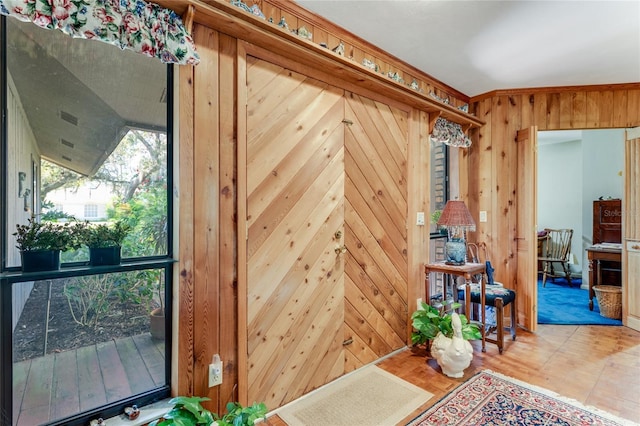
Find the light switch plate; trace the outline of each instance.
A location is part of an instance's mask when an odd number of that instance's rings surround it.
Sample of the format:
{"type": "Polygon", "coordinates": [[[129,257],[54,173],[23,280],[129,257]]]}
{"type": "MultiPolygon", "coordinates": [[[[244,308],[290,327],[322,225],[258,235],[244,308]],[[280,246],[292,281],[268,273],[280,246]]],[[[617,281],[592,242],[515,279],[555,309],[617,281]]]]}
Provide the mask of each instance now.
{"type": "Polygon", "coordinates": [[[424,226],[425,224],[425,216],[424,212],[417,212],[417,217],[416,224],[419,226],[424,226]]]}

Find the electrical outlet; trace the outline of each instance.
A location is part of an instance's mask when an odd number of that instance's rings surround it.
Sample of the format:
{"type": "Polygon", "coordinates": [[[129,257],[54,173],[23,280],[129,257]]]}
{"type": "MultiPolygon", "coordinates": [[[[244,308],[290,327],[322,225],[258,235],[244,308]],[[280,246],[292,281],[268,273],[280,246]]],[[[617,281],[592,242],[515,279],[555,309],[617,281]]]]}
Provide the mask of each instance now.
{"type": "Polygon", "coordinates": [[[419,226],[424,226],[425,224],[425,216],[424,212],[417,212],[417,219],[416,224],[419,226]]]}
{"type": "Polygon", "coordinates": [[[479,214],[479,221],[482,222],[487,222],[487,211],[480,211],[479,214]]]}
{"type": "Polygon", "coordinates": [[[213,387],[222,384],[223,378],[223,364],[218,354],[213,356],[212,362],[209,366],[209,387],[213,387]]]}
{"type": "Polygon", "coordinates": [[[421,298],[417,298],[417,310],[419,310],[423,309],[422,306],[423,299],[421,298]]]}

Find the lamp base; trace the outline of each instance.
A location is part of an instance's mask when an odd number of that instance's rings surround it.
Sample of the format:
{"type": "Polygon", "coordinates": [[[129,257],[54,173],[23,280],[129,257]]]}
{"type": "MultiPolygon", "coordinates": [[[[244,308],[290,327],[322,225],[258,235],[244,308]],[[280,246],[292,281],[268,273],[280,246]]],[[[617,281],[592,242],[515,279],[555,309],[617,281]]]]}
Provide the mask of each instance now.
{"type": "Polygon", "coordinates": [[[450,240],[445,243],[445,263],[449,265],[456,265],[458,266],[466,264],[466,244],[464,240],[456,239],[458,240],[450,240]]]}

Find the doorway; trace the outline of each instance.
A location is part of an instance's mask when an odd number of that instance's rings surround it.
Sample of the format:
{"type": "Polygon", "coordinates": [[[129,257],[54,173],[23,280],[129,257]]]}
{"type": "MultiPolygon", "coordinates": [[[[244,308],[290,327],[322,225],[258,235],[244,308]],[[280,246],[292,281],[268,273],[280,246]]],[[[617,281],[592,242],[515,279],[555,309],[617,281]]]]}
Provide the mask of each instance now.
{"type": "Polygon", "coordinates": [[[593,130],[538,131],[537,210],[537,230],[565,228],[573,229],[570,259],[570,266],[573,287],[583,290],[575,295],[567,296],[568,284],[564,279],[556,279],[542,288],[540,282],[542,276],[539,264],[538,301],[538,323],[560,324],[621,323],[595,314],[588,309],[589,267],[586,250],[593,242],[593,200],[622,198],[623,193],[624,141],[624,129],[597,129],[593,130]],[[576,315],[564,315],[568,309],[567,298],[576,299],[576,315]]]}

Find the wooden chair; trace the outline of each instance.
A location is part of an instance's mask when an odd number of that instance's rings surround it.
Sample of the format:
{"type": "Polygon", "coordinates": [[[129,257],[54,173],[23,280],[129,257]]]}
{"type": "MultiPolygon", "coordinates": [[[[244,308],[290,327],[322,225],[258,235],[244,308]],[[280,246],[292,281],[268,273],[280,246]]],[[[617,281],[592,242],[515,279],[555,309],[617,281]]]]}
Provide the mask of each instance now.
{"type": "Polygon", "coordinates": [[[556,277],[564,277],[571,287],[571,276],[570,263],[571,245],[573,229],[550,229],[546,228],[546,240],[543,245],[543,255],[538,260],[542,262],[543,272],[542,285],[545,286],[547,277],[551,277],[554,282],[556,277]],[[561,271],[553,265],[560,265],[561,271]]]}
{"type": "MultiPolygon", "coordinates": [[[[485,242],[468,244],[468,260],[475,263],[484,262],[487,266],[484,276],[474,276],[473,282],[480,283],[482,279],[486,281],[485,290],[485,306],[489,306],[495,308],[496,318],[496,324],[489,326],[485,325],[483,332],[485,336],[485,340],[498,346],[499,353],[502,354],[504,346],[504,331],[507,330],[511,333],[512,340],[516,340],[517,319],[516,294],[514,290],[505,288],[502,284],[493,281],[493,269],[487,257],[487,251],[485,242]],[[504,308],[510,305],[510,322],[509,327],[505,327],[504,322],[504,308]],[[488,337],[495,333],[495,337],[488,337]]],[[[472,285],[470,300],[475,308],[480,307],[481,299],[480,284],[472,285]]],[[[473,312],[466,313],[471,321],[472,318],[481,318],[481,313],[475,309],[475,316],[473,312]]],[[[464,301],[465,295],[464,288],[458,288],[458,298],[464,301]]],[[[485,347],[481,348],[485,353],[485,347]]]]}

